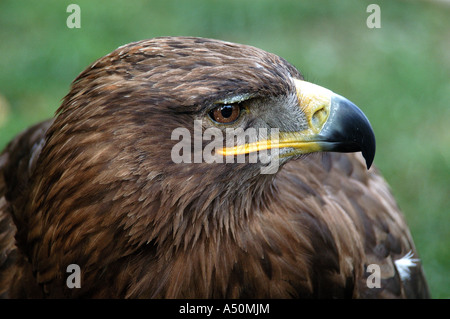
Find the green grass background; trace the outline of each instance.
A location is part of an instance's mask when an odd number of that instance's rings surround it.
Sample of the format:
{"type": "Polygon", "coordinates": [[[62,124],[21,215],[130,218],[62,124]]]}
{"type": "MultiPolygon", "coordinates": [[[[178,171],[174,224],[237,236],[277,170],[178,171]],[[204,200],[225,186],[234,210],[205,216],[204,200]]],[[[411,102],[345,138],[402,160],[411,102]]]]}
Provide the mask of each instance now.
{"type": "Polygon", "coordinates": [[[450,159],[449,108],[450,86],[450,5],[440,2],[426,1],[335,0],[309,1],[230,0],[222,1],[179,0],[147,1],[75,1],[47,0],[33,1],[1,0],[0,5],[0,150],[16,134],[28,126],[51,116],[58,107],[72,80],[90,63],[121,45],[132,41],[164,35],[187,35],[209,37],[253,45],[282,56],[300,69],[308,80],[326,87],[350,99],[363,109],[373,125],[377,140],[375,163],[382,171],[406,216],[425,269],[434,298],[450,298],[450,228],[449,209],[450,159]],[[70,29],[65,25],[68,14],[65,9],[70,2],[81,6],[81,29],[70,29]],[[381,29],[370,29],[366,26],[367,6],[375,2],[381,7],[381,29]]]}

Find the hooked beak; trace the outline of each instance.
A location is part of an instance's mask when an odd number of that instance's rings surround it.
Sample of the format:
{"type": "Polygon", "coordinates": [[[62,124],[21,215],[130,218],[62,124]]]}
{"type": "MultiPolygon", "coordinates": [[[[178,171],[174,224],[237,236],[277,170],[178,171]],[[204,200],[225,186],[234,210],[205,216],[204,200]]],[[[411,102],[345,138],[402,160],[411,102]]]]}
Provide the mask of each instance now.
{"type": "Polygon", "coordinates": [[[278,139],[273,139],[222,149],[221,153],[225,155],[235,155],[268,149],[279,148],[293,148],[293,154],[303,154],[315,152],[361,152],[365,159],[368,170],[374,160],[376,146],[374,133],[368,119],[358,107],[347,99],[325,88],[302,80],[294,79],[299,105],[306,117],[308,126],[305,130],[297,132],[280,132],[278,139]]]}

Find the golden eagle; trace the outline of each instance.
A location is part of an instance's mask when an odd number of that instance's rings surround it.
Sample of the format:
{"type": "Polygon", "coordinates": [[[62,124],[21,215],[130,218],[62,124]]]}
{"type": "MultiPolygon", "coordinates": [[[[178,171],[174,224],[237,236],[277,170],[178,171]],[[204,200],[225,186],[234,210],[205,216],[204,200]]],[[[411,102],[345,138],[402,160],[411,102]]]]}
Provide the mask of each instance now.
{"type": "Polygon", "coordinates": [[[405,220],[380,173],[371,166],[375,152],[375,138],[368,119],[353,103],[329,90],[305,81],[298,70],[282,58],[251,46],[195,37],[163,37],[127,44],[94,62],[76,78],[53,119],[33,126],[12,140],[0,156],[0,296],[7,298],[376,298],[430,297],[420,262],[405,220]],[[68,286],[69,265],[79,266],[79,287],[68,286]]]}

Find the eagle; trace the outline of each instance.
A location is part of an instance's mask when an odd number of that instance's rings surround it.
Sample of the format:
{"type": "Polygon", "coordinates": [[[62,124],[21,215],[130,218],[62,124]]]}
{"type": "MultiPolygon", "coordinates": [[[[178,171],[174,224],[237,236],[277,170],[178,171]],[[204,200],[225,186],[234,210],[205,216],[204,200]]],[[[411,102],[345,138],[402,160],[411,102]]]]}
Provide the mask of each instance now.
{"type": "Polygon", "coordinates": [[[375,138],[369,120],[355,104],[330,90],[307,81],[295,67],[282,58],[252,46],[196,37],[159,37],[126,44],[94,62],[78,75],[53,118],[26,129],[9,143],[0,156],[0,297],[8,298],[430,298],[422,266],[405,219],[380,172],[372,164],[375,153],[375,138]],[[79,285],[69,285],[71,275],[78,275],[79,285]]]}

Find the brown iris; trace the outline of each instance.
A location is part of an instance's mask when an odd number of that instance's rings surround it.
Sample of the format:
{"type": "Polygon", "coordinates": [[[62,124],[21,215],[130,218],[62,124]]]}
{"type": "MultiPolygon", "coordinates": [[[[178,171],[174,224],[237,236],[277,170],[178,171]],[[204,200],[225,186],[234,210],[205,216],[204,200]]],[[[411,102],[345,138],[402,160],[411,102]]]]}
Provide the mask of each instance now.
{"type": "Polygon", "coordinates": [[[213,109],[209,112],[209,116],[216,122],[224,124],[232,123],[238,119],[240,115],[241,109],[240,105],[237,103],[233,104],[227,104],[221,105],[213,109]]]}

